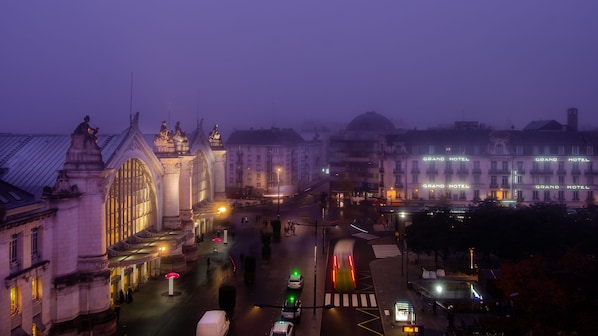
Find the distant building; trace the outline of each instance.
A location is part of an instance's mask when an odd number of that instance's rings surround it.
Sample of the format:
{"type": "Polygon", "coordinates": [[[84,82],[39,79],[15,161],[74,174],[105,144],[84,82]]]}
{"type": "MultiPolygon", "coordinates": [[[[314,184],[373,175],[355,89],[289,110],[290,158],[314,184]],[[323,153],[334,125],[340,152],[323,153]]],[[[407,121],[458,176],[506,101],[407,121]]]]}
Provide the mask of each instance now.
{"type": "Polygon", "coordinates": [[[169,130],[165,122],[156,134],[144,135],[139,131],[137,115],[132,117],[129,128],[120,134],[103,135],[89,125],[89,116],[69,135],[0,134],[0,275],[4,281],[0,294],[0,335],[69,335],[84,334],[111,335],[116,333],[116,318],[111,307],[119,301],[119,293],[167,272],[185,272],[198,257],[196,243],[197,237],[214,229],[214,221],[219,215],[216,209],[220,201],[224,202],[224,181],[217,181],[218,177],[224,178],[225,149],[217,142],[217,127],[207,139],[199,125],[191,134],[185,134],[177,123],[175,130],[169,130]]]}
{"type": "Polygon", "coordinates": [[[457,122],[453,128],[420,130],[397,130],[387,118],[373,112],[363,114],[354,119],[344,131],[332,137],[330,143],[331,188],[334,194],[344,197],[371,197],[380,198],[395,204],[433,204],[441,200],[464,206],[486,199],[494,199],[507,203],[522,203],[551,202],[564,203],[571,207],[579,207],[596,201],[596,178],[598,171],[592,164],[598,161],[598,131],[578,131],[577,109],[568,109],[566,126],[552,120],[531,122],[522,130],[493,130],[473,122],[457,122]]]}
{"type": "Polygon", "coordinates": [[[321,178],[322,169],[328,167],[325,159],[324,142],[316,136],[311,140],[304,140],[294,129],[284,128],[237,130],[232,133],[224,145],[227,153],[226,182],[227,195],[231,198],[274,196],[278,194],[279,189],[282,196],[294,194],[301,188],[305,187],[321,178]]]}

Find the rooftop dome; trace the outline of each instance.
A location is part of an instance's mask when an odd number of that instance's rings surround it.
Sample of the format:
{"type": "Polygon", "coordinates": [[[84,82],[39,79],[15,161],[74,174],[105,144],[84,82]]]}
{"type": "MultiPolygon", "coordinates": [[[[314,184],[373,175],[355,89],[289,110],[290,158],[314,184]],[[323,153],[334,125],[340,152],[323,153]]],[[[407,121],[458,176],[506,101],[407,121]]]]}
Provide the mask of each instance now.
{"type": "Polygon", "coordinates": [[[353,119],[348,125],[346,129],[348,131],[374,131],[378,132],[383,131],[391,131],[395,130],[394,124],[387,118],[379,114],[374,111],[370,111],[362,114],[353,119]]]}

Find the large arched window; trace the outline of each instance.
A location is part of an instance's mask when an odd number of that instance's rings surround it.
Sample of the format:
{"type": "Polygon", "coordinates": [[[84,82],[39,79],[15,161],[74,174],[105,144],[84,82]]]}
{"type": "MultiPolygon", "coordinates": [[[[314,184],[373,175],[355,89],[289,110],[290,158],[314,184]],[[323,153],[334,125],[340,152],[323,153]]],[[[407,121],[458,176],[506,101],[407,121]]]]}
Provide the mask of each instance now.
{"type": "Polygon", "coordinates": [[[111,246],[154,224],[156,215],[155,195],[152,188],[152,181],[149,173],[141,161],[137,159],[128,159],[120,168],[117,173],[108,193],[108,197],[105,210],[106,214],[107,245],[111,246]]]}
{"type": "Polygon", "coordinates": [[[195,156],[193,160],[192,188],[192,204],[197,204],[205,200],[210,200],[210,179],[208,165],[207,161],[203,152],[199,151],[195,156]]]}

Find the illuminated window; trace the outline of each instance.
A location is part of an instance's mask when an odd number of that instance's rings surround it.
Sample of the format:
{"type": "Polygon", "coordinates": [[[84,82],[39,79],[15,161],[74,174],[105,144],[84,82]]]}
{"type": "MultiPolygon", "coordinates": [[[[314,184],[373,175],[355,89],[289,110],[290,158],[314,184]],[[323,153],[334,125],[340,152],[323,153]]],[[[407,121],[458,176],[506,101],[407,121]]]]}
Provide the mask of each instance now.
{"type": "Polygon", "coordinates": [[[20,313],[20,301],[19,288],[15,287],[11,287],[10,290],[10,310],[11,316],[13,316],[19,313],[20,313]]]}
{"type": "Polygon", "coordinates": [[[155,195],[152,187],[151,176],[141,161],[137,159],[128,159],[120,168],[117,172],[109,191],[105,209],[106,217],[106,227],[107,245],[111,246],[151,226],[155,223],[155,195]]]}
{"type": "Polygon", "coordinates": [[[42,293],[42,286],[41,277],[33,277],[31,281],[32,289],[32,299],[33,301],[37,301],[41,299],[42,293]]]}
{"type": "MultiPolygon", "coordinates": [[[[199,151],[196,155],[193,160],[192,187],[192,204],[197,204],[201,202],[210,198],[209,193],[210,188],[209,180],[210,182],[209,168],[208,164],[203,152],[199,151]]],[[[257,167],[259,169],[259,162],[257,167]]]]}

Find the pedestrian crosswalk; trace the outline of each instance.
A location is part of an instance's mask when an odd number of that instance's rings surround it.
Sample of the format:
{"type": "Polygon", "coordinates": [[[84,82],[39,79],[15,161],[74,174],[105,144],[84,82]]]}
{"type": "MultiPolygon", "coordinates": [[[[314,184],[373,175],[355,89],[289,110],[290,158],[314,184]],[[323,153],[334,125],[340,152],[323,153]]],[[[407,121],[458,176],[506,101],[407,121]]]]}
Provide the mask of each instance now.
{"type": "Polygon", "coordinates": [[[334,307],[342,307],[365,308],[369,307],[376,308],[377,304],[376,298],[374,293],[325,293],[325,305],[334,305],[334,307]]]}
{"type": "Polygon", "coordinates": [[[363,238],[361,239],[370,240],[379,238],[379,236],[370,234],[368,233],[363,233],[363,232],[361,233],[353,234],[354,237],[363,238]]]}

